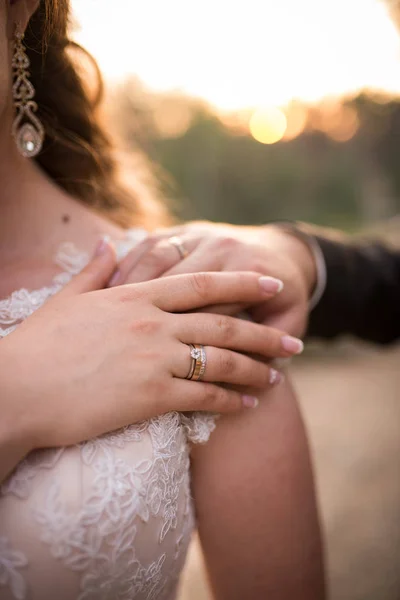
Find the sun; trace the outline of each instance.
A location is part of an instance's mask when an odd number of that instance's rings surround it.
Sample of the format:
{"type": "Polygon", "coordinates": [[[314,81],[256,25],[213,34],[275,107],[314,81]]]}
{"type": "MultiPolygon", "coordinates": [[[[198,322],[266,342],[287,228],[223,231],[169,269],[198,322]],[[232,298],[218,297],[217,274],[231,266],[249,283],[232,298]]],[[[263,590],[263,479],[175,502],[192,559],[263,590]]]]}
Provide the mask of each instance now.
{"type": "Polygon", "coordinates": [[[287,128],[287,120],[285,114],[277,108],[273,107],[266,107],[255,111],[250,118],[249,129],[252,136],[258,141],[264,144],[273,144],[283,139],[285,133],[287,128]]]}

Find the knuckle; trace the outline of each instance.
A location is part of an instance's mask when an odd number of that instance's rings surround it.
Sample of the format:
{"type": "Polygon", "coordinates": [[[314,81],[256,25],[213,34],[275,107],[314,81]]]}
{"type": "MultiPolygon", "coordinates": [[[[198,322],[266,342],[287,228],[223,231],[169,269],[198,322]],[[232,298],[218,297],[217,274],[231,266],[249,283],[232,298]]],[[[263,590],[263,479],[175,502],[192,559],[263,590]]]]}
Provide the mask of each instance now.
{"type": "Polygon", "coordinates": [[[213,384],[204,384],[203,398],[198,410],[206,410],[225,413],[237,411],[242,407],[240,394],[238,393],[213,384]]]}
{"type": "Polygon", "coordinates": [[[181,403],[186,408],[183,410],[194,411],[194,412],[201,411],[206,411],[210,410],[210,403],[209,399],[207,395],[207,384],[203,383],[203,389],[201,393],[191,395],[186,393],[181,403]]]}
{"type": "Polygon", "coordinates": [[[233,353],[227,352],[221,356],[219,364],[221,373],[225,375],[230,375],[236,371],[238,366],[237,361],[233,353]]]}
{"type": "Polygon", "coordinates": [[[209,409],[214,405],[216,401],[216,397],[218,393],[218,389],[217,387],[210,384],[204,384],[203,391],[203,399],[204,407],[208,409],[209,409]]]}
{"type": "Polygon", "coordinates": [[[223,412],[230,412],[238,410],[241,406],[241,402],[239,394],[235,392],[221,388],[217,388],[216,392],[215,397],[216,410],[223,412]]]}
{"type": "Polygon", "coordinates": [[[130,328],[131,332],[135,335],[141,335],[139,334],[150,335],[158,334],[163,324],[159,321],[154,319],[137,319],[131,323],[130,328]]]}
{"type": "Polygon", "coordinates": [[[230,252],[228,253],[235,251],[240,245],[239,241],[236,239],[232,237],[227,236],[223,236],[216,239],[216,245],[218,249],[224,252],[230,252]]]}
{"type": "Polygon", "coordinates": [[[219,316],[216,321],[216,325],[218,329],[220,335],[225,341],[229,340],[233,337],[236,328],[232,320],[225,316],[219,316]]]}
{"type": "Polygon", "coordinates": [[[214,391],[213,392],[213,403],[220,408],[222,407],[228,402],[229,394],[227,390],[221,387],[216,387],[214,391]]]}
{"type": "Polygon", "coordinates": [[[192,287],[195,292],[202,300],[206,300],[209,295],[209,290],[212,283],[212,278],[211,274],[207,273],[193,273],[190,277],[190,283],[192,287]]]}

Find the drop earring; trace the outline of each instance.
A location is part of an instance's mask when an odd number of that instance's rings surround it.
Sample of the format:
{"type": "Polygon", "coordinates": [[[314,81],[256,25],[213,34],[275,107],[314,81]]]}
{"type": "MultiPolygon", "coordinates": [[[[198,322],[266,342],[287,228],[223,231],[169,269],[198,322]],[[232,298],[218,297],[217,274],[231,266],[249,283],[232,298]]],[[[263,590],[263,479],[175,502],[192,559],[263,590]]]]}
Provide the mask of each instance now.
{"type": "Polygon", "coordinates": [[[15,111],[15,118],[12,127],[12,133],[19,151],[24,157],[31,158],[37,155],[42,149],[44,137],[44,127],[38,118],[34,113],[38,110],[38,105],[33,99],[35,95],[35,91],[34,87],[29,79],[30,74],[29,71],[30,61],[27,55],[23,42],[24,34],[17,31],[15,35],[14,53],[12,62],[13,76],[13,96],[15,111]]]}

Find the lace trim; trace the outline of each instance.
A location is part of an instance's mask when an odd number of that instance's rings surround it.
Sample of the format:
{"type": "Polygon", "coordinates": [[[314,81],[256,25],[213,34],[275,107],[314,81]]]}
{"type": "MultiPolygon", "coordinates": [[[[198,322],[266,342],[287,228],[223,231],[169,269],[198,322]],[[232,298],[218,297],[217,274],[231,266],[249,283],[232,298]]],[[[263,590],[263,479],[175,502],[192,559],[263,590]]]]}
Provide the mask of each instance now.
{"type": "MultiPolygon", "coordinates": [[[[29,316],[51,297],[61,290],[69,281],[85,267],[89,260],[89,255],[77,249],[74,244],[67,242],[60,245],[53,262],[64,271],[55,276],[49,286],[30,291],[25,288],[18,289],[7,298],[0,301],[0,338],[10,334],[23,320],[29,316]]],[[[118,260],[122,259],[132,248],[136,244],[146,237],[147,233],[140,229],[133,229],[126,232],[125,238],[116,242],[115,246],[118,260]]]]}
{"type": "Polygon", "coordinates": [[[7,298],[0,301],[0,338],[10,334],[25,319],[29,316],[50,298],[62,289],[71,279],[76,274],[87,264],[89,258],[87,254],[79,251],[70,243],[66,243],[61,245],[56,255],[54,262],[65,271],[56,275],[49,286],[30,291],[24,288],[15,291],[7,298]]]}

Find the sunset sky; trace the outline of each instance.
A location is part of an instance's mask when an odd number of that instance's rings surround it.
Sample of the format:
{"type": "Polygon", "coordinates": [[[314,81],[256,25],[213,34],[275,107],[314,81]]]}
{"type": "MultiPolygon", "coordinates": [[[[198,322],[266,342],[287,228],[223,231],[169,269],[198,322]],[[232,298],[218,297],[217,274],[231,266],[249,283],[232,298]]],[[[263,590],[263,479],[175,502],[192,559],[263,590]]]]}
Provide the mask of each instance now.
{"type": "Polygon", "coordinates": [[[249,106],[284,105],[294,98],[314,102],[326,96],[346,94],[366,87],[400,93],[400,39],[381,0],[116,0],[71,0],[80,28],[75,34],[76,39],[90,50],[97,59],[107,79],[118,80],[129,74],[136,74],[151,88],[157,90],[179,90],[205,99],[221,109],[234,109],[249,106]]]}

